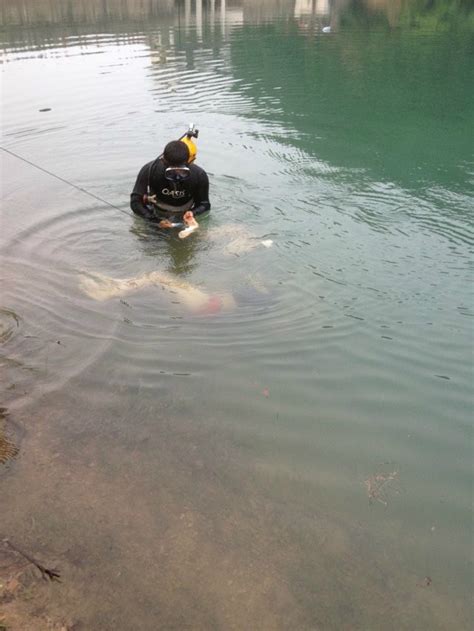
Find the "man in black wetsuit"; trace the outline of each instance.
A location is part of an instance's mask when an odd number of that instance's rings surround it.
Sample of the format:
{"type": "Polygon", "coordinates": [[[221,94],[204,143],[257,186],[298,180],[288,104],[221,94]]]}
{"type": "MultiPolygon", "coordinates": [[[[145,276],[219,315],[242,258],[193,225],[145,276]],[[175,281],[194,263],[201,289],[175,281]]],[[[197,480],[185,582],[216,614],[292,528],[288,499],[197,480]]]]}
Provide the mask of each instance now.
{"type": "Polygon", "coordinates": [[[158,223],[160,228],[167,228],[180,227],[191,224],[196,216],[210,210],[208,177],[205,171],[195,164],[189,162],[189,148],[182,140],[168,142],[164,150],[163,155],[143,166],[138,175],[131,197],[130,205],[133,212],[145,218],[158,223]]]}

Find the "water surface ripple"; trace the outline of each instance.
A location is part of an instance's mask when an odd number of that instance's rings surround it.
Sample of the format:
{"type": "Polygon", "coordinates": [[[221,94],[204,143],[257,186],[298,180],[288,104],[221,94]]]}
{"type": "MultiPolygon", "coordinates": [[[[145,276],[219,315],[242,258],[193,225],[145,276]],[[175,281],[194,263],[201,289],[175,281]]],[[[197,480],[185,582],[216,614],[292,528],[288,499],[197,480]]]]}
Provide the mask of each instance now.
{"type": "Polygon", "coordinates": [[[60,561],[71,591],[32,596],[31,613],[40,599],[51,619],[92,629],[195,629],[470,629],[472,621],[469,599],[472,589],[472,288],[472,152],[467,132],[474,113],[468,80],[472,77],[472,13],[460,2],[440,22],[433,8],[417,9],[414,3],[329,3],[167,2],[6,0],[1,12],[2,146],[18,156],[2,151],[0,361],[6,376],[0,393],[22,438],[19,455],[0,480],[1,533],[60,561]],[[129,212],[129,195],[140,167],[157,156],[167,141],[180,135],[191,120],[200,128],[198,161],[210,175],[212,211],[187,241],[158,231],[129,212]],[[156,271],[172,280],[124,289],[123,280],[152,278],[156,271]],[[117,290],[109,297],[86,290],[92,286],[117,290]]]}

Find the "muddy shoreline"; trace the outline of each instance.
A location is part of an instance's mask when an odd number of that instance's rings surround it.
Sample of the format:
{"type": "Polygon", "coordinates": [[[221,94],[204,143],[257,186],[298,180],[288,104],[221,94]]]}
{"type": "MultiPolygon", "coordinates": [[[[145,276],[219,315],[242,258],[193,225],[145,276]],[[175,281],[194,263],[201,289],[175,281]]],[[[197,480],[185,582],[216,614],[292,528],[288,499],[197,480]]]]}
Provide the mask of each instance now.
{"type": "MultiPolygon", "coordinates": [[[[397,536],[371,537],[364,523],[348,523],[344,517],[327,511],[316,490],[299,480],[285,480],[246,458],[227,432],[214,423],[172,414],[173,402],[168,400],[159,411],[145,396],[126,406],[125,399],[113,411],[130,417],[130,428],[118,432],[108,398],[94,408],[94,420],[73,395],[55,393],[35,403],[35,422],[23,439],[20,452],[13,465],[0,477],[0,499],[6,509],[2,518],[2,532],[41,563],[59,569],[62,583],[44,581],[36,568],[11,551],[1,549],[1,621],[7,631],[76,630],[168,629],[247,629],[257,625],[265,629],[412,629],[412,619],[423,619],[428,628],[443,630],[456,619],[457,629],[468,628],[462,617],[462,603],[433,585],[422,588],[416,584],[422,577],[404,571],[397,560],[397,536]],[[403,617],[396,603],[404,602],[403,617]]],[[[31,411],[22,409],[20,422],[31,422],[31,411]]]]}

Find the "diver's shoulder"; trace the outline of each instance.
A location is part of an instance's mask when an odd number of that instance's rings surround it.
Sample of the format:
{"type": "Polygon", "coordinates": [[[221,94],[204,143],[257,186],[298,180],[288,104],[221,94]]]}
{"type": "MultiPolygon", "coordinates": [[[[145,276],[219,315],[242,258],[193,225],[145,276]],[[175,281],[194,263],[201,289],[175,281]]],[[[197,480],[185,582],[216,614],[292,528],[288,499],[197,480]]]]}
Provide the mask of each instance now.
{"type": "Polygon", "coordinates": [[[156,159],[155,159],[148,162],[141,167],[140,172],[141,173],[148,171],[151,169],[156,161],[156,159]]]}
{"type": "Polygon", "coordinates": [[[145,165],[141,168],[148,168],[152,166],[156,163],[159,162],[159,158],[155,158],[144,164],[145,165]]]}
{"type": "Polygon", "coordinates": [[[190,164],[190,168],[191,172],[199,176],[206,176],[207,178],[207,174],[205,170],[201,167],[195,163],[190,164]]]}

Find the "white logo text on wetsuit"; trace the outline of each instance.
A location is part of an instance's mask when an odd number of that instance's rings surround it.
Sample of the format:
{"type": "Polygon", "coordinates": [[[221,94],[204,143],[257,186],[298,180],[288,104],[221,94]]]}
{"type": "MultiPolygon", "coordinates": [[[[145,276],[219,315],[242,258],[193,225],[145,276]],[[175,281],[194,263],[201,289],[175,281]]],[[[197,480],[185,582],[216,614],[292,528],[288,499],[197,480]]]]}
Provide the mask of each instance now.
{"type": "Polygon", "coordinates": [[[170,190],[169,188],[165,188],[161,191],[163,195],[171,196],[174,199],[181,198],[185,196],[187,192],[180,190],[170,190]]]}

